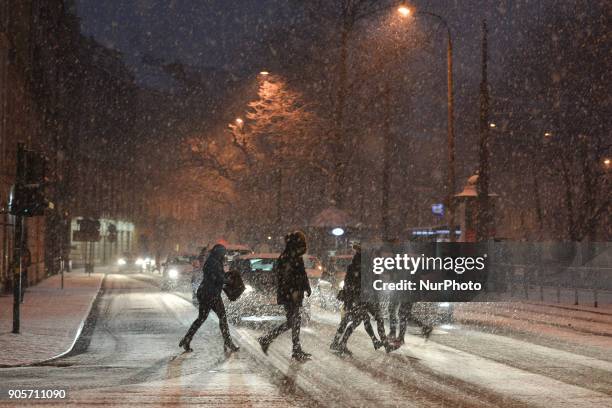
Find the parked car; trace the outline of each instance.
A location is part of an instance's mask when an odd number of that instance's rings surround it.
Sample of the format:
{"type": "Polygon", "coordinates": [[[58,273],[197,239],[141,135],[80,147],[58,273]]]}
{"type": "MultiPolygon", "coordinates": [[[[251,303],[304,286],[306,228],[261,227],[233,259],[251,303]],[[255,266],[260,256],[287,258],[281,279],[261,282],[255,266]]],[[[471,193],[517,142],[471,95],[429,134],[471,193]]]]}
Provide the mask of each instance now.
{"type": "Polygon", "coordinates": [[[227,244],[226,247],[226,256],[225,258],[228,265],[233,261],[235,257],[243,255],[251,254],[254,252],[249,246],[241,244],[227,244]]]}
{"type": "MultiPolygon", "coordinates": [[[[231,302],[226,299],[225,303],[228,319],[235,324],[242,322],[260,322],[284,319],[285,314],[283,306],[277,304],[276,274],[274,268],[280,253],[252,253],[244,255],[237,256],[231,261],[229,268],[240,272],[246,287],[245,291],[238,300],[231,302]]],[[[305,297],[302,318],[304,324],[310,320],[310,299],[305,297]]],[[[194,280],[192,288],[194,304],[197,304],[196,293],[201,277],[201,271],[194,280]]]]}
{"type": "Polygon", "coordinates": [[[192,281],[194,270],[198,268],[197,255],[184,254],[186,255],[173,256],[169,257],[162,265],[162,279],[160,287],[162,291],[166,291],[178,288],[182,286],[189,287],[192,281]]]}

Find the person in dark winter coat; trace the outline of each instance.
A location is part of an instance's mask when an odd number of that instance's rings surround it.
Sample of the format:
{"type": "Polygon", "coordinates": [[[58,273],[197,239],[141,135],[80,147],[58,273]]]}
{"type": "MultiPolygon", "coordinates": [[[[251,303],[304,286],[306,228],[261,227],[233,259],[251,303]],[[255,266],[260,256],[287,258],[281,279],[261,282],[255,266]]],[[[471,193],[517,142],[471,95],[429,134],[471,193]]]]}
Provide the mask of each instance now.
{"type": "Polygon", "coordinates": [[[387,341],[384,326],[384,322],[379,305],[375,302],[365,302],[360,299],[361,291],[361,249],[359,245],[353,247],[356,252],[351,263],[347,268],[342,297],[344,305],[345,314],[341,320],[340,324],[330,347],[333,350],[346,354],[351,354],[346,345],[353,331],[362,323],[376,350],[384,345],[387,352],[393,351],[387,341]],[[376,320],[379,338],[376,337],[370,321],[370,313],[376,320]]]}
{"type": "Polygon", "coordinates": [[[199,304],[199,313],[197,318],[193,323],[184,337],[179,343],[179,347],[183,347],[187,351],[192,351],[190,344],[193,337],[197,331],[207,318],[210,311],[214,311],[217,315],[221,332],[224,340],[224,351],[238,351],[239,349],[231,340],[225,309],[221,296],[226,277],[223,267],[223,263],[226,252],[225,246],[218,244],[212,248],[208,257],[203,267],[203,279],[197,291],[197,297],[199,304]]]}
{"type": "Polygon", "coordinates": [[[297,360],[304,360],[310,358],[310,354],[304,352],[301,347],[300,341],[301,309],[305,292],[310,296],[311,290],[308,278],[306,273],[302,256],[306,253],[307,248],[305,235],[300,230],[289,234],[285,237],[286,247],[280,256],[275,266],[277,282],[277,303],[285,308],[286,321],[266,335],[257,339],[263,351],[266,355],[269,346],[275,338],[291,327],[293,347],[292,357],[297,360]]]}

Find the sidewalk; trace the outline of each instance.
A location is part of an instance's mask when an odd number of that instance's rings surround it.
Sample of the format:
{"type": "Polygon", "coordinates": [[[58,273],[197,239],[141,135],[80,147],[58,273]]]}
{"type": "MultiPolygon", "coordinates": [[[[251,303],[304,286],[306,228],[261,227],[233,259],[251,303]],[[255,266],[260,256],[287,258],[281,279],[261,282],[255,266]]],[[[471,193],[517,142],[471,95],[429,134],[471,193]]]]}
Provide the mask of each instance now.
{"type": "Polygon", "coordinates": [[[99,290],[104,276],[104,269],[97,268],[98,272],[88,276],[80,270],[64,274],[64,290],[60,289],[61,277],[57,275],[47,278],[35,286],[27,289],[24,300],[21,305],[20,334],[12,334],[13,296],[0,296],[0,367],[4,366],[23,365],[44,361],[64,353],[71,349],[84,321],[99,290]]]}
{"type": "Polygon", "coordinates": [[[456,306],[454,312],[455,319],[460,322],[470,324],[489,326],[503,327],[507,329],[516,328],[523,330],[528,330],[545,327],[554,327],[565,330],[570,330],[584,334],[602,336],[612,339],[612,315],[609,308],[595,308],[577,307],[570,304],[552,304],[517,301],[519,302],[481,302],[463,303],[456,306]]]}

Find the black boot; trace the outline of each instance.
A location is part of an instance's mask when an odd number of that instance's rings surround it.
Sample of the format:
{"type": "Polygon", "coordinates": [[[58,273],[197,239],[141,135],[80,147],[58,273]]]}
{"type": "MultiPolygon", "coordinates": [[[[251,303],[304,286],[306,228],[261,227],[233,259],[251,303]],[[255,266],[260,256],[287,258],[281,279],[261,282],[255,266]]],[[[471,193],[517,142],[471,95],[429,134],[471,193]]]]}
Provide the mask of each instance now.
{"type": "Polygon", "coordinates": [[[224,352],[236,352],[240,350],[240,347],[236,346],[231,340],[228,342],[224,343],[224,352]]]}
{"type": "Polygon", "coordinates": [[[270,346],[271,341],[268,339],[264,337],[261,337],[257,339],[257,340],[260,345],[261,349],[262,349],[263,353],[267,355],[269,346],[270,346]]]}
{"type": "Polygon", "coordinates": [[[293,359],[299,361],[305,361],[310,359],[311,358],[311,354],[307,353],[300,349],[298,349],[293,351],[292,356],[293,359]]]}
{"type": "Polygon", "coordinates": [[[330,346],[330,349],[334,351],[338,351],[338,352],[342,350],[342,348],[336,339],[334,339],[330,346]]]}
{"type": "Polygon", "coordinates": [[[396,341],[391,342],[387,340],[384,344],[386,353],[389,353],[398,349],[401,345],[396,341]]]}
{"type": "Polygon", "coordinates": [[[192,352],[193,350],[190,346],[191,339],[187,337],[184,337],[179,343],[179,347],[183,347],[184,351],[187,352],[192,352]]]}
{"type": "Polygon", "coordinates": [[[373,342],[374,349],[377,350],[386,344],[384,342],[380,340],[374,339],[373,342]]]}
{"type": "Polygon", "coordinates": [[[345,356],[349,356],[349,357],[353,355],[353,353],[348,349],[346,345],[340,345],[341,349],[339,350],[339,354],[345,356]]]}

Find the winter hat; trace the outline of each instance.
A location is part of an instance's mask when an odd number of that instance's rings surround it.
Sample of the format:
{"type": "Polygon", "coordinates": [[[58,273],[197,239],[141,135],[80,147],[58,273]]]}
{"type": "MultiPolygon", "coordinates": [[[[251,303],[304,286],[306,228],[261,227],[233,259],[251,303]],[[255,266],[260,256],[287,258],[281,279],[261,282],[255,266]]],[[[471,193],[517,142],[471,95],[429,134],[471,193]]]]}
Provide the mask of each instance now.
{"type": "Polygon", "coordinates": [[[224,245],[220,244],[216,244],[211,250],[211,255],[218,259],[222,259],[226,254],[226,248],[224,245]]]}

